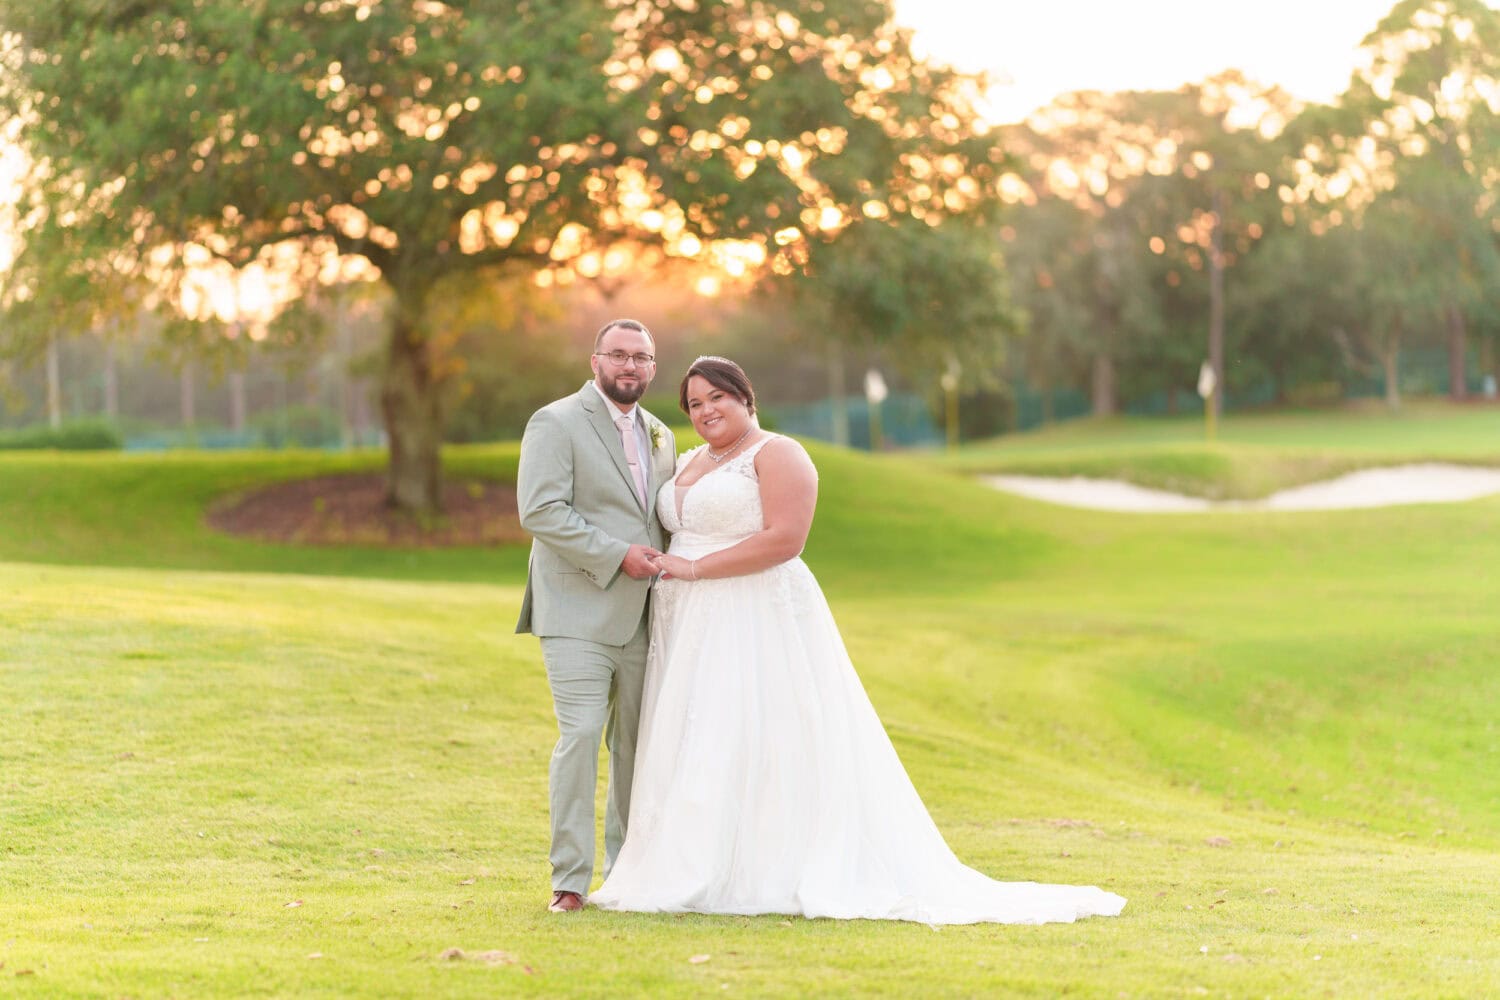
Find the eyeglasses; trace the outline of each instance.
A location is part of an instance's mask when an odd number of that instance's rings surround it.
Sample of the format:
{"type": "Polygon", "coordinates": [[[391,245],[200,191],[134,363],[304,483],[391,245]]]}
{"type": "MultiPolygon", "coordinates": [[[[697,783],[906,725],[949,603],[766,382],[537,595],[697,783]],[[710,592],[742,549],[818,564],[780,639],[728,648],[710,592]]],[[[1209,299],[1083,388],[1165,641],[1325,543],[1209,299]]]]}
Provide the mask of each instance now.
{"type": "Polygon", "coordinates": [[[623,367],[627,361],[634,361],[637,367],[644,367],[654,362],[654,356],[646,353],[628,353],[624,351],[617,350],[608,352],[596,352],[594,356],[607,358],[611,364],[617,367],[623,367]]]}

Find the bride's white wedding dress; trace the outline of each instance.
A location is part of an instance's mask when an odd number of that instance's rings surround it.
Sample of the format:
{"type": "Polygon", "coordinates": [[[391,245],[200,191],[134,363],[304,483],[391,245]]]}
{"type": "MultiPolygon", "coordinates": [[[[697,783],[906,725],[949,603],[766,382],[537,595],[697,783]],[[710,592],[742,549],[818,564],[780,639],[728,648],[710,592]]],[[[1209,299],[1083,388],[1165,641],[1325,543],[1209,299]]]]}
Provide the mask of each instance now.
{"type": "MultiPolygon", "coordinates": [[[[821,590],[800,558],[761,572],[722,579],[659,582],[654,593],[652,634],[627,838],[606,881],[588,900],[601,908],[637,911],[804,915],[808,917],[896,919],[938,924],[987,922],[1040,923],[1119,913],[1126,900],[1097,888],[993,880],[963,865],[947,846],[909,779],[856,674],[821,590]]],[[[662,522],[672,533],[670,552],[692,560],[732,545],[764,528],[754,458],[769,437],[685,488],[667,482],[657,500],[662,522]]],[[[678,462],[679,473],[693,456],[691,451],[678,462]]]]}

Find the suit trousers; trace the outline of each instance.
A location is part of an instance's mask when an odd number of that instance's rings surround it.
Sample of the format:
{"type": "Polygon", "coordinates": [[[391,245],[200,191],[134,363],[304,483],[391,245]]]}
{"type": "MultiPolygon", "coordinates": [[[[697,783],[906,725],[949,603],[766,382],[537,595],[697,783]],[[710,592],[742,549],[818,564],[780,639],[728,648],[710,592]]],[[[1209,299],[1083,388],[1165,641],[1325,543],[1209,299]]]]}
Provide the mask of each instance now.
{"type": "Polygon", "coordinates": [[[626,835],[648,645],[647,611],[631,639],[621,647],[569,637],[541,637],[540,643],[560,733],[549,765],[552,889],[588,894],[592,879],[595,855],[595,804],[601,736],[609,748],[609,772],[605,821],[604,877],[608,875],[626,835]]]}

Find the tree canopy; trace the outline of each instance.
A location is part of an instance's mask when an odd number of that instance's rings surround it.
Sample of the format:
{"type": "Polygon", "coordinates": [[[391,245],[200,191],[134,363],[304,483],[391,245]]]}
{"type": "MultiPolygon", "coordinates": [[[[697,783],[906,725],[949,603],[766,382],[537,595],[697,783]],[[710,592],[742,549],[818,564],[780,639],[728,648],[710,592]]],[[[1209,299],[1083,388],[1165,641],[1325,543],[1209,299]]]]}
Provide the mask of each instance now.
{"type": "MultiPolygon", "coordinates": [[[[438,498],[441,387],[448,369],[431,332],[433,288],[446,276],[555,269],[589,275],[615,241],[658,245],[677,256],[790,274],[807,264],[813,249],[859,227],[936,222],[988,204],[1001,155],[975,125],[973,79],[917,60],[883,0],[684,2],[304,0],[25,3],[2,0],[0,18],[9,30],[0,108],[33,161],[23,212],[29,242],[40,248],[71,240],[78,271],[108,257],[116,270],[178,281],[205,253],[236,268],[274,261],[304,284],[327,278],[337,258],[365,260],[392,292],[394,305],[381,399],[391,450],[390,499],[411,509],[431,509],[438,498]]],[[[37,272],[17,295],[39,299],[60,285],[37,272]]]]}
{"type": "Polygon", "coordinates": [[[1393,404],[1399,396],[1397,359],[1403,348],[1446,349],[1450,393],[1464,395],[1475,331],[1490,366],[1500,322],[1500,62],[1500,13],[1479,0],[1400,0],[1363,42],[1369,58],[1335,103],[1306,106],[1230,71],[1168,92],[1065,94],[1000,135],[1018,166],[1000,182],[1010,206],[1003,231],[1014,295],[1031,322],[1019,350],[1022,374],[1044,385],[1090,386],[1096,411],[1112,411],[1118,396],[1138,401],[1188,390],[1205,355],[1220,369],[1218,384],[1246,399],[1268,400],[1299,386],[1311,391],[1350,374],[1381,376],[1393,404]]]}

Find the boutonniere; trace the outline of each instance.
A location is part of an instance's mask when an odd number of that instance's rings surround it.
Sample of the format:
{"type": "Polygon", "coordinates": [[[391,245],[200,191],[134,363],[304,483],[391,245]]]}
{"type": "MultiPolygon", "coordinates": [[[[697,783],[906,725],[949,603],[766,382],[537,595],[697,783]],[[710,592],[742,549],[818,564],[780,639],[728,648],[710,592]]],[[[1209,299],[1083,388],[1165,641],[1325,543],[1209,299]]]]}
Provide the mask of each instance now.
{"type": "Polygon", "coordinates": [[[649,428],[649,436],[651,444],[653,450],[660,450],[664,445],[664,433],[661,425],[657,424],[651,424],[649,428]]]}

